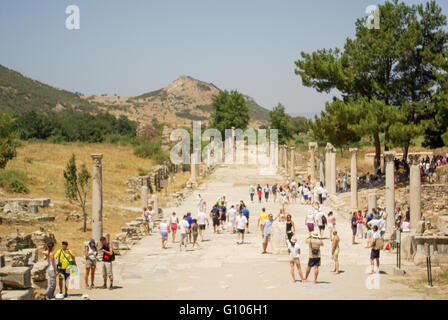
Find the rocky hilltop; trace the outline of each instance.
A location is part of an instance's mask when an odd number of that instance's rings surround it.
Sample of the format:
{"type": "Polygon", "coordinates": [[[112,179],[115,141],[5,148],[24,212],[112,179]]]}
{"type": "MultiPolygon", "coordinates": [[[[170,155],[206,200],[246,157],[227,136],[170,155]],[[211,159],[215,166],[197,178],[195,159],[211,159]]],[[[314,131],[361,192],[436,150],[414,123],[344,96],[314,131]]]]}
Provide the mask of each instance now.
{"type": "MultiPolygon", "coordinates": [[[[183,75],[166,87],[155,91],[150,92],[134,97],[84,97],[90,102],[101,105],[103,110],[118,115],[125,115],[130,118],[144,123],[151,121],[154,117],[160,122],[166,122],[173,126],[188,126],[192,120],[199,120],[207,123],[214,110],[212,105],[213,97],[219,94],[221,90],[213,84],[204,82],[185,75],[183,75]]],[[[268,122],[268,110],[258,105],[253,98],[245,95],[245,98],[251,111],[251,118],[250,127],[257,127],[268,122]]]]}

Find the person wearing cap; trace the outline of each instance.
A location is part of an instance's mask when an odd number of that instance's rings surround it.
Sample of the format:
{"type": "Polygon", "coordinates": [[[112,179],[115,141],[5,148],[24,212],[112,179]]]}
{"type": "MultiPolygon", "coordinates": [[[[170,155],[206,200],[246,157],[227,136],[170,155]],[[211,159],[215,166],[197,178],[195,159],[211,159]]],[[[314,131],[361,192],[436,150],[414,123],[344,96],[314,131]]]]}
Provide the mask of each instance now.
{"type": "Polygon", "coordinates": [[[322,241],[319,237],[319,233],[317,232],[313,232],[312,235],[307,238],[306,241],[309,245],[309,259],[307,268],[306,272],[305,281],[307,281],[311,268],[314,268],[314,282],[317,283],[317,280],[319,271],[319,267],[321,264],[321,252],[320,247],[324,245],[322,241]]]}
{"type": "Polygon", "coordinates": [[[107,241],[106,237],[102,236],[100,239],[102,246],[100,250],[103,254],[102,262],[102,272],[104,281],[104,285],[100,288],[106,289],[107,287],[107,279],[109,276],[110,284],[109,289],[112,290],[113,288],[113,274],[112,263],[115,257],[111,243],[107,241]]]}
{"type": "Polygon", "coordinates": [[[96,266],[96,258],[97,250],[96,246],[95,241],[94,239],[91,239],[88,244],[85,248],[85,256],[86,260],[85,264],[86,268],[85,281],[86,288],[90,288],[90,289],[94,288],[94,278],[96,266]],[[91,273],[91,284],[89,287],[88,282],[89,273],[91,273]]]}
{"type": "Polygon", "coordinates": [[[72,252],[72,251],[68,249],[68,242],[63,240],[62,244],[62,248],[58,250],[54,257],[58,260],[57,266],[57,270],[59,275],[59,285],[60,295],[63,292],[62,287],[64,286],[65,291],[64,296],[65,297],[69,296],[68,295],[67,283],[66,281],[70,274],[68,269],[70,265],[70,261],[73,261],[75,266],[77,265],[76,262],[75,257],[72,252]]]}
{"type": "Polygon", "coordinates": [[[290,243],[288,243],[289,259],[290,261],[291,273],[294,284],[296,282],[295,273],[295,267],[296,265],[301,280],[303,283],[304,279],[301,269],[300,260],[300,255],[301,251],[299,245],[295,236],[292,236],[291,240],[290,238],[290,243]]]}

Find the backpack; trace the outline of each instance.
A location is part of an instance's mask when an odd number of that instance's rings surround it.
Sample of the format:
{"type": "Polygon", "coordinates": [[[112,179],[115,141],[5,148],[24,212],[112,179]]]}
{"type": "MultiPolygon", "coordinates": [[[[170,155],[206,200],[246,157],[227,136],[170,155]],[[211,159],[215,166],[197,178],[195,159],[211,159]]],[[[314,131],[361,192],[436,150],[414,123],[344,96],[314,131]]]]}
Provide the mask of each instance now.
{"type": "Polygon", "coordinates": [[[322,216],[322,221],[324,225],[327,225],[327,219],[325,215],[322,216]]]}

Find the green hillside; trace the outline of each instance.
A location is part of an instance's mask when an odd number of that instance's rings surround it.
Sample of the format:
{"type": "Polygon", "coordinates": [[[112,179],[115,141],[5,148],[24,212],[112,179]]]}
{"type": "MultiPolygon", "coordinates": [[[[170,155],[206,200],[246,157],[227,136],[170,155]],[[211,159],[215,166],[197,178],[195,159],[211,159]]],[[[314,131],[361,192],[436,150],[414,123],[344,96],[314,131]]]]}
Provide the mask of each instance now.
{"type": "Polygon", "coordinates": [[[83,99],[76,94],[68,91],[55,88],[24,76],[17,72],[0,65],[0,111],[15,114],[24,114],[28,112],[33,111],[40,113],[47,113],[51,111],[60,111],[71,108],[78,111],[88,112],[97,111],[97,107],[83,99]]]}

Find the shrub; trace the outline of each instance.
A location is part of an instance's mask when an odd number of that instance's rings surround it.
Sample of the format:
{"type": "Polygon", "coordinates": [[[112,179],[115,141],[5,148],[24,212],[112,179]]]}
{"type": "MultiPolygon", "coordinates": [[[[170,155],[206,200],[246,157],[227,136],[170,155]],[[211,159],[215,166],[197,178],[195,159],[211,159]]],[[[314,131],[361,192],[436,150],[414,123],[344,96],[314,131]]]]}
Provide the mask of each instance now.
{"type": "Polygon", "coordinates": [[[30,180],[25,173],[18,171],[7,170],[3,170],[0,174],[0,186],[8,192],[21,193],[25,194],[29,193],[29,188],[24,184],[30,180]]]}

